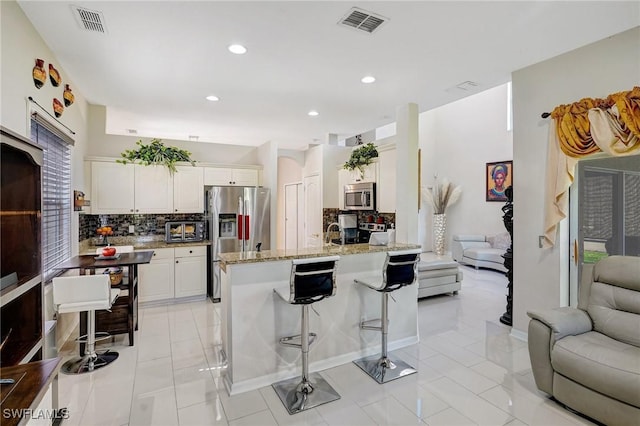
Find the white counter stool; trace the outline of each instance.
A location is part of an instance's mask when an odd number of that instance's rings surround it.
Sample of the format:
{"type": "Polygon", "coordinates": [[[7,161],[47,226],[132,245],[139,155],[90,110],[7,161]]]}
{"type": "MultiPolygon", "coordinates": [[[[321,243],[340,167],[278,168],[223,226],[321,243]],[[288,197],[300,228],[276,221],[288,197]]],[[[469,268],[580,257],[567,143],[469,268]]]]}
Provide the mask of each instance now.
{"type": "Polygon", "coordinates": [[[325,257],[300,259],[293,260],[289,286],[273,290],[287,303],[301,305],[301,334],[296,336],[284,337],[279,340],[282,345],[300,348],[302,353],[302,377],[288,379],[272,384],[272,386],[289,413],[293,414],[329,402],[340,399],[340,395],[317,373],[309,374],[308,357],[309,349],[316,337],[316,333],[309,333],[309,305],[336,294],[336,275],[338,256],[329,256],[325,257]]]}
{"type": "Polygon", "coordinates": [[[53,302],[58,313],[71,313],[87,311],[87,334],[78,338],[78,342],[86,342],[85,355],[81,357],[74,357],[63,364],[61,371],[68,374],[79,374],[93,371],[109,364],[119,357],[119,353],[110,351],[99,354],[95,352],[95,341],[110,337],[108,333],[98,333],[98,339],[96,339],[95,324],[95,310],[109,310],[119,294],[119,290],[111,288],[109,275],[87,275],[53,278],[53,302]]]}
{"type": "Polygon", "coordinates": [[[381,314],[381,319],[376,319],[360,322],[360,329],[381,331],[381,355],[375,355],[352,361],[360,368],[380,384],[418,372],[404,361],[397,359],[392,359],[388,356],[387,349],[388,321],[388,301],[389,293],[408,285],[414,284],[417,280],[417,265],[420,258],[420,249],[388,252],[383,266],[382,273],[376,276],[358,278],[354,280],[356,282],[381,293],[382,297],[381,314]],[[370,324],[380,321],[380,325],[375,326],[370,324]]]}

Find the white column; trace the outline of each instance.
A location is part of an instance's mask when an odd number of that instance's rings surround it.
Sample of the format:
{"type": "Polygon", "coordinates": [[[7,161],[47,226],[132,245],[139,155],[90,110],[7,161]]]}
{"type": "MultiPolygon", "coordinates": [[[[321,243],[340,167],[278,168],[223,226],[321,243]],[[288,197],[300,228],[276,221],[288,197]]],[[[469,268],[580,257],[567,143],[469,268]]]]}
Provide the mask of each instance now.
{"type": "Polygon", "coordinates": [[[396,165],[397,178],[396,191],[396,241],[404,243],[418,243],[418,147],[418,104],[410,103],[397,108],[396,141],[396,150],[397,154],[396,165]]]}

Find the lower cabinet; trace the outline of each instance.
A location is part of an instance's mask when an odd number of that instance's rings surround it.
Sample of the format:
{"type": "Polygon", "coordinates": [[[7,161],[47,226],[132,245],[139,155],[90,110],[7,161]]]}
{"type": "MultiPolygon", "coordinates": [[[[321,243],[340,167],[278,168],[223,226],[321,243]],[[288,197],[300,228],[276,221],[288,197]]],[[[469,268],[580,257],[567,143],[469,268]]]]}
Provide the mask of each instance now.
{"type": "Polygon", "coordinates": [[[175,249],[175,298],[202,295],[206,294],[206,246],[192,246],[190,247],[181,247],[175,249]]]}
{"type": "Polygon", "coordinates": [[[139,266],[139,302],[147,302],[174,298],[174,248],[166,248],[164,249],[155,249],[153,257],[150,263],[139,266]]]}
{"type": "Polygon", "coordinates": [[[155,249],[153,259],[148,265],[139,265],[139,299],[141,303],[177,298],[206,295],[206,258],[207,246],[189,246],[183,247],[155,249]]]}

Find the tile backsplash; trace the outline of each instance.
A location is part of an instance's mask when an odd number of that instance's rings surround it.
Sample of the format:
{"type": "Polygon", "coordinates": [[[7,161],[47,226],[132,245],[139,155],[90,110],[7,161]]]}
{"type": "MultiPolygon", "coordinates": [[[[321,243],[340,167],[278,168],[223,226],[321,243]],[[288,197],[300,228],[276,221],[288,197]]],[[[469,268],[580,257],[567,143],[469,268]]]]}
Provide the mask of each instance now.
{"type": "Polygon", "coordinates": [[[79,215],[79,242],[86,239],[96,237],[96,228],[107,225],[112,227],[115,236],[146,235],[165,235],[165,223],[169,221],[204,221],[204,214],[200,213],[193,214],[163,214],[105,215],[95,215],[83,214],[79,215]],[[129,225],[135,226],[135,233],[130,235],[129,231],[129,225]]]}
{"type": "Polygon", "coordinates": [[[395,224],[395,213],[379,213],[375,211],[364,211],[360,210],[356,211],[342,211],[336,208],[323,208],[323,232],[327,230],[328,225],[333,222],[338,222],[338,214],[356,214],[358,217],[358,224],[368,222],[369,216],[372,216],[374,223],[379,216],[384,218],[384,222],[389,229],[391,223],[395,224]]]}

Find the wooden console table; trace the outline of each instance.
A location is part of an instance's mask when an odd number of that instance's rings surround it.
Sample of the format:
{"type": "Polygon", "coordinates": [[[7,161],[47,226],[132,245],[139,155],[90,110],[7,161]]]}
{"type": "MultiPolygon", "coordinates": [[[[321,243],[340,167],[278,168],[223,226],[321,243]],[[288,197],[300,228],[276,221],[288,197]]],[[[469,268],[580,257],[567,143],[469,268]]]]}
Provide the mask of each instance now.
{"type": "Polygon", "coordinates": [[[12,426],[22,424],[26,424],[33,418],[53,420],[54,410],[58,410],[58,374],[61,363],[61,358],[53,358],[14,366],[0,368],[0,376],[4,379],[14,379],[14,384],[0,384],[0,419],[3,426],[12,426]]]}
{"type": "MultiPolygon", "coordinates": [[[[86,255],[76,256],[57,266],[56,269],[79,269],[80,274],[95,274],[96,269],[116,267],[128,267],[128,280],[123,279],[120,289],[129,291],[127,295],[120,295],[112,307],[110,311],[102,310],[96,311],[96,332],[107,332],[111,334],[129,333],[129,346],[134,346],[134,331],[138,329],[138,265],[150,263],[154,251],[139,251],[128,253],[121,253],[117,259],[97,260],[95,255],[86,255]]],[[[80,335],[86,334],[86,312],[82,312],[80,318],[80,335]]],[[[83,345],[80,345],[80,355],[84,354],[83,345]]]]}

